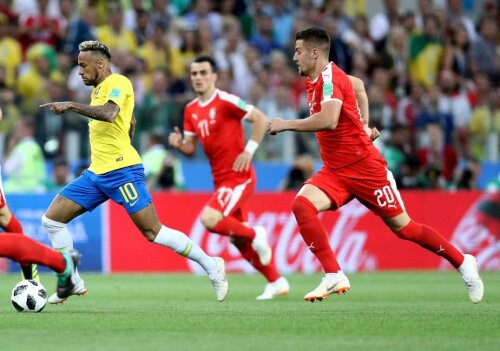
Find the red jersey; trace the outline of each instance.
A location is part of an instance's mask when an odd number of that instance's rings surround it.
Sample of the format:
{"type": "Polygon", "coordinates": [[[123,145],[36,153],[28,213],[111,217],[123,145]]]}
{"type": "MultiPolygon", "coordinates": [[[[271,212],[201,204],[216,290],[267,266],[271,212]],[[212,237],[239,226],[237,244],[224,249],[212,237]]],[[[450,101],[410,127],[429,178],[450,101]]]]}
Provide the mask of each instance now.
{"type": "Polygon", "coordinates": [[[320,153],[325,167],[332,169],[336,169],[344,167],[362,159],[370,155],[382,158],[363,128],[361,114],[356,99],[356,95],[353,89],[352,84],[348,76],[340,69],[334,63],[330,62],[315,81],[307,78],[306,85],[310,114],[312,115],[321,111],[322,103],[330,101],[339,101],[342,105],[338,122],[336,129],[331,130],[315,132],[320,148],[320,153]]]}
{"type": "Polygon", "coordinates": [[[184,131],[186,135],[196,135],[200,141],[210,163],[213,178],[216,185],[220,182],[230,178],[235,178],[248,179],[253,171],[252,167],[248,172],[237,172],[233,171],[233,165],[238,155],[244,151],[245,143],[243,127],[241,121],[249,115],[253,108],[253,105],[248,105],[238,97],[223,91],[216,89],[212,97],[204,103],[197,98],[190,102],[186,107],[184,111],[184,131]]]}

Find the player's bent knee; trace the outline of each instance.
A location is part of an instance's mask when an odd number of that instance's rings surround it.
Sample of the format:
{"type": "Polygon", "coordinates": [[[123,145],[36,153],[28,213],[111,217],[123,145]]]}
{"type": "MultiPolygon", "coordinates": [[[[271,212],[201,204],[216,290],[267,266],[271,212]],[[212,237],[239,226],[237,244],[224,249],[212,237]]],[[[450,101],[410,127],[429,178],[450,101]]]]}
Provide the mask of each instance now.
{"type": "Polygon", "coordinates": [[[200,220],[202,224],[206,229],[210,230],[216,227],[217,223],[222,219],[217,216],[213,215],[202,215],[200,219],[200,220]]]}
{"type": "Polygon", "coordinates": [[[303,196],[296,196],[292,203],[292,210],[296,218],[297,222],[302,222],[307,220],[312,217],[317,215],[318,212],[316,208],[309,199],[303,196]]]}
{"type": "Polygon", "coordinates": [[[152,242],[156,239],[157,233],[155,233],[155,231],[151,229],[146,229],[141,231],[143,235],[148,241],[152,242]]]}
{"type": "Polygon", "coordinates": [[[400,238],[406,240],[415,241],[419,239],[421,237],[422,233],[422,225],[423,224],[417,223],[412,220],[406,226],[401,229],[397,231],[395,231],[395,234],[400,238]]]}

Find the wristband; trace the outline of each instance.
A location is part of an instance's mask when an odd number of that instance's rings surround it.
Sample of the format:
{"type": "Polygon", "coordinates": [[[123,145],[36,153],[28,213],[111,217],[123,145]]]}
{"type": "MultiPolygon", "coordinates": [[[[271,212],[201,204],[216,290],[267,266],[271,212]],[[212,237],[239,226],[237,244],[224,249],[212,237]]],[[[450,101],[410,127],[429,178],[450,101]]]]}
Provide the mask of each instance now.
{"type": "Polygon", "coordinates": [[[251,139],[249,139],[245,147],[245,151],[251,153],[249,154],[253,155],[257,149],[259,145],[260,144],[251,139]]]}

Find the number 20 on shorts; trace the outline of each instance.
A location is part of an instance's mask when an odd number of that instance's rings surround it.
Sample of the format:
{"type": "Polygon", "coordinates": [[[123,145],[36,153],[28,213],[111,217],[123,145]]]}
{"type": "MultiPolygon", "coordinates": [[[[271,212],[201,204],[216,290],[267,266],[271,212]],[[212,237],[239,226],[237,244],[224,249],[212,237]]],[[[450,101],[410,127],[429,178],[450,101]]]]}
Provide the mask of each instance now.
{"type": "Polygon", "coordinates": [[[126,202],[127,203],[128,203],[137,199],[138,198],[138,194],[133,183],[129,182],[119,187],[120,193],[121,191],[122,196],[126,202]]]}
{"type": "Polygon", "coordinates": [[[395,201],[395,197],[392,190],[390,186],[387,185],[382,188],[375,191],[374,194],[376,196],[378,205],[381,207],[387,206],[391,206],[395,201]]]}

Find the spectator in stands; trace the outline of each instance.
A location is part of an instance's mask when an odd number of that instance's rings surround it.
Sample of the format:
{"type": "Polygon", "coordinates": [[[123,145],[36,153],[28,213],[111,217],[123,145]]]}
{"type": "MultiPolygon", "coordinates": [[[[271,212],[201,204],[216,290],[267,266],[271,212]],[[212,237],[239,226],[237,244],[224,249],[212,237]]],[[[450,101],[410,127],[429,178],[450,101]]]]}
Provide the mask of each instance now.
{"type": "MultiPolygon", "coordinates": [[[[296,150],[295,143],[295,135],[291,133],[287,134],[283,133],[273,138],[265,138],[263,144],[260,149],[266,153],[265,159],[280,160],[291,163],[295,157],[296,150]]],[[[291,92],[289,86],[285,85],[281,85],[276,88],[274,98],[263,112],[268,116],[279,116],[284,119],[298,119],[298,114],[296,108],[290,104],[290,100],[291,92]]]]}
{"type": "Polygon", "coordinates": [[[134,32],[128,29],[123,29],[123,11],[118,3],[110,2],[108,5],[106,24],[103,25],[97,28],[96,39],[104,44],[112,51],[121,51],[130,54],[135,54],[137,49],[137,41],[134,32]]]}
{"type": "MultiPolygon", "coordinates": [[[[34,136],[36,141],[42,148],[45,158],[55,158],[64,148],[60,148],[59,146],[64,140],[66,133],[64,133],[66,120],[74,116],[63,116],[57,115],[48,109],[38,109],[36,112],[34,122],[34,136]]],[[[48,82],[47,87],[50,101],[67,101],[69,98],[63,80],[52,80],[48,82]]]]}
{"type": "Polygon", "coordinates": [[[2,112],[3,117],[0,123],[0,159],[3,159],[4,149],[5,143],[7,136],[11,133],[13,125],[20,115],[20,111],[15,102],[15,92],[7,87],[6,82],[6,71],[4,67],[0,65],[0,111],[4,111],[2,112]]]}
{"type": "Polygon", "coordinates": [[[286,0],[275,0],[272,4],[273,32],[274,38],[277,43],[280,47],[284,47],[290,39],[292,32],[294,19],[293,12],[290,7],[290,3],[286,0]]]}
{"type": "Polygon", "coordinates": [[[424,18],[424,30],[422,34],[412,34],[409,41],[409,48],[410,56],[409,67],[411,79],[416,82],[423,84],[426,88],[430,88],[437,83],[439,69],[441,64],[443,52],[444,50],[442,42],[438,35],[439,33],[438,21],[436,15],[430,15],[424,18]]]}
{"type": "Polygon", "coordinates": [[[167,92],[170,82],[169,76],[163,70],[156,70],[152,75],[152,87],[150,91],[146,91],[143,99],[143,103],[134,111],[137,119],[137,123],[135,140],[139,146],[139,150],[142,150],[146,143],[147,135],[152,131],[166,135],[172,131],[172,125],[179,125],[178,121],[179,117],[176,115],[181,115],[179,112],[179,107],[176,102],[167,92]]]}
{"type": "Polygon", "coordinates": [[[8,141],[7,154],[2,169],[6,178],[4,182],[4,188],[7,193],[40,193],[46,190],[45,184],[46,180],[45,162],[42,150],[36,142],[34,138],[33,121],[27,118],[23,118],[16,121],[13,127],[13,131],[8,141]]]}
{"type": "Polygon", "coordinates": [[[403,176],[402,171],[402,167],[412,155],[413,150],[411,145],[409,142],[410,138],[409,137],[410,134],[408,126],[399,124],[395,124],[391,130],[391,137],[387,144],[384,148],[383,153],[384,158],[386,161],[389,169],[393,174],[398,185],[400,185],[403,176]]]}
{"type": "Polygon", "coordinates": [[[469,53],[471,68],[473,73],[481,72],[489,76],[495,84],[498,84],[500,80],[500,63],[497,38],[498,34],[498,25],[495,18],[490,16],[484,16],[479,23],[479,35],[477,39],[472,42],[469,53]]]}
{"type": "Polygon", "coordinates": [[[3,66],[5,70],[5,78],[4,82],[6,87],[13,88],[17,77],[17,70],[22,61],[22,53],[21,46],[19,42],[10,31],[10,23],[11,19],[4,13],[0,13],[0,66],[3,66]]]}
{"type": "MultiPolygon", "coordinates": [[[[152,0],[152,6],[150,24],[152,28],[159,26],[168,30],[170,27],[172,20],[172,16],[175,15],[177,16],[182,14],[182,13],[174,10],[175,6],[174,4],[168,4],[167,0],[152,0]]],[[[176,1],[171,3],[179,4],[182,1],[176,1]]]]}
{"type": "Polygon", "coordinates": [[[191,11],[187,13],[184,17],[186,24],[191,28],[198,28],[200,21],[206,21],[215,39],[219,38],[222,32],[222,16],[218,13],[213,10],[213,3],[209,0],[194,0],[194,4],[191,11]]]}
{"type": "Polygon", "coordinates": [[[79,43],[88,40],[94,40],[96,35],[95,24],[96,24],[97,16],[95,9],[92,7],[87,8],[79,14],[73,5],[73,1],[67,1],[73,8],[73,15],[69,21],[66,28],[66,34],[63,42],[62,49],[64,52],[70,54],[72,58],[76,60],[79,51],[78,48],[79,43]]]}
{"type": "Polygon", "coordinates": [[[462,81],[466,78],[470,78],[470,65],[468,55],[470,44],[468,33],[464,25],[460,24],[451,29],[451,33],[445,45],[442,69],[447,70],[452,70],[462,81]]]}
{"type": "Polygon", "coordinates": [[[234,78],[231,86],[230,91],[244,99],[248,98],[248,88],[253,83],[254,79],[247,62],[245,58],[245,53],[247,49],[247,45],[241,34],[241,27],[238,21],[233,18],[234,19],[225,23],[224,27],[224,35],[216,41],[214,57],[220,70],[228,70],[231,68],[234,78]]]}
{"type": "Polygon", "coordinates": [[[368,19],[364,16],[357,16],[354,20],[352,27],[350,26],[346,27],[344,30],[340,31],[342,40],[350,49],[353,55],[358,55],[362,56],[370,62],[372,63],[375,58],[375,49],[374,44],[368,33],[368,19]]]}
{"type": "Polygon", "coordinates": [[[488,89],[486,93],[480,96],[480,101],[478,105],[472,112],[472,116],[468,128],[468,133],[470,138],[469,147],[469,154],[473,157],[481,161],[491,161],[498,159],[498,155],[500,146],[500,122],[499,93],[492,89],[488,89]]]}
{"type": "Polygon", "coordinates": [[[391,88],[395,93],[397,97],[401,97],[407,94],[405,90],[409,82],[408,72],[408,44],[407,35],[403,27],[399,26],[391,27],[384,50],[380,55],[379,64],[388,71],[388,77],[391,88]]]}
{"type": "Polygon", "coordinates": [[[257,23],[257,27],[255,32],[250,40],[250,45],[254,46],[260,52],[265,63],[267,63],[269,58],[270,53],[274,50],[281,50],[282,48],[278,42],[275,39],[273,35],[273,25],[272,10],[266,7],[266,10],[262,14],[262,16],[256,19],[257,23]]]}
{"type": "Polygon", "coordinates": [[[297,156],[293,163],[292,167],[289,171],[286,177],[278,189],[283,191],[290,190],[297,190],[301,188],[306,180],[312,176],[314,172],[314,160],[310,155],[302,154],[297,156]]]}
{"type": "Polygon", "coordinates": [[[468,38],[470,38],[473,42],[476,38],[476,32],[474,24],[471,18],[463,14],[463,0],[447,0],[447,4],[446,11],[447,16],[446,20],[449,27],[454,28],[461,26],[466,30],[468,38]]]}
{"type": "Polygon", "coordinates": [[[59,81],[63,81],[63,76],[58,70],[56,53],[53,48],[44,44],[37,44],[30,47],[27,54],[27,58],[29,63],[27,68],[20,76],[17,83],[17,90],[22,100],[21,106],[23,111],[30,113],[34,113],[38,108],[39,101],[47,100],[48,96],[48,88],[50,80],[59,81]]]}
{"type": "Polygon", "coordinates": [[[429,143],[425,136],[428,136],[427,127],[430,124],[436,123],[440,125],[445,135],[445,144],[451,144],[455,138],[454,130],[455,131],[454,119],[450,112],[444,112],[439,109],[439,101],[441,93],[440,89],[437,87],[432,87],[428,93],[426,106],[416,115],[416,125],[418,137],[418,144],[421,146],[429,143]]]}
{"type": "Polygon", "coordinates": [[[153,27],[151,36],[138,48],[138,57],[144,60],[146,72],[151,73],[157,70],[161,70],[167,73],[182,75],[183,69],[181,62],[179,51],[171,45],[166,34],[166,28],[159,24],[153,27]]]}
{"type": "Polygon", "coordinates": [[[155,190],[159,174],[164,160],[168,153],[165,146],[165,142],[163,137],[164,133],[155,133],[153,132],[148,134],[147,138],[147,142],[144,153],[141,155],[143,162],[146,179],[146,184],[149,191],[155,190]]]}
{"type": "Polygon", "coordinates": [[[353,64],[352,63],[353,57],[353,53],[350,47],[344,42],[338,29],[336,20],[331,17],[325,17],[324,27],[330,38],[330,47],[329,60],[336,63],[335,64],[347,73],[351,73],[353,64]]]}
{"type": "Polygon", "coordinates": [[[23,52],[26,52],[32,44],[40,43],[44,43],[56,49],[60,40],[65,36],[64,28],[61,19],[49,13],[49,0],[37,0],[38,7],[38,11],[32,15],[28,15],[25,19],[21,19],[20,25],[19,40],[22,46],[23,52]]]}
{"type": "Polygon", "coordinates": [[[428,146],[421,148],[418,152],[418,157],[423,171],[427,176],[430,186],[434,188],[444,188],[450,181],[451,183],[458,161],[457,154],[453,146],[445,143],[444,136],[444,131],[439,123],[429,123],[426,127],[428,146]]]}
{"type": "MultiPolygon", "coordinates": [[[[467,147],[467,137],[466,130],[471,117],[471,108],[469,100],[464,88],[458,83],[457,76],[453,71],[447,70],[441,72],[441,77],[439,83],[442,92],[439,97],[438,108],[440,112],[452,115],[455,132],[458,139],[455,140],[460,151],[463,155],[467,147]]],[[[446,142],[450,143],[449,138],[446,142]]]]}
{"type": "Polygon", "coordinates": [[[481,166],[479,161],[474,158],[468,158],[463,166],[456,172],[454,185],[458,189],[468,189],[466,190],[476,189],[477,187],[476,183],[479,176],[481,166]]]}
{"type": "Polygon", "coordinates": [[[415,24],[416,26],[415,30],[418,31],[423,31],[424,27],[424,18],[428,16],[433,14],[435,11],[435,9],[433,5],[433,0],[418,0],[418,11],[416,16],[415,17],[415,24]]]}
{"type": "MultiPolygon", "coordinates": [[[[325,14],[331,17],[336,20],[337,26],[337,30],[340,36],[343,37],[345,32],[353,27],[353,18],[346,15],[345,10],[345,0],[331,0],[324,3],[325,9],[325,14]]],[[[364,16],[359,16],[354,20],[357,20],[361,18],[364,19],[363,28],[363,33],[366,32],[366,36],[369,37],[368,32],[368,24],[364,16]]]]}
{"type": "Polygon", "coordinates": [[[134,32],[138,46],[142,45],[152,36],[152,32],[154,27],[151,26],[150,19],[150,13],[141,8],[136,12],[134,12],[136,17],[136,27],[134,28],[134,32]]]}
{"type": "Polygon", "coordinates": [[[182,189],[184,185],[184,181],[182,171],[182,166],[180,161],[170,153],[167,150],[165,146],[165,133],[158,133],[154,132],[149,134],[146,149],[142,156],[146,179],[146,184],[149,191],[156,191],[162,189],[182,189]]]}
{"type": "Polygon", "coordinates": [[[369,27],[370,36],[376,44],[376,50],[381,51],[385,44],[385,40],[389,34],[390,28],[396,24],[399,24],[400,12],[399,4],[399,0],[384,0],[383,7],[384,5],[384,10],[375,14],[370,20],[369,27]]]}
{"type": "Polygon", "coordinates": [[[57,192],[70,182],[73,178],[70,172],[68,164],[64,158],[59,158],[54,161],[53,166],[52,178],[48,182],[47,186],[47,190],[53,192],[57,192]]]}

